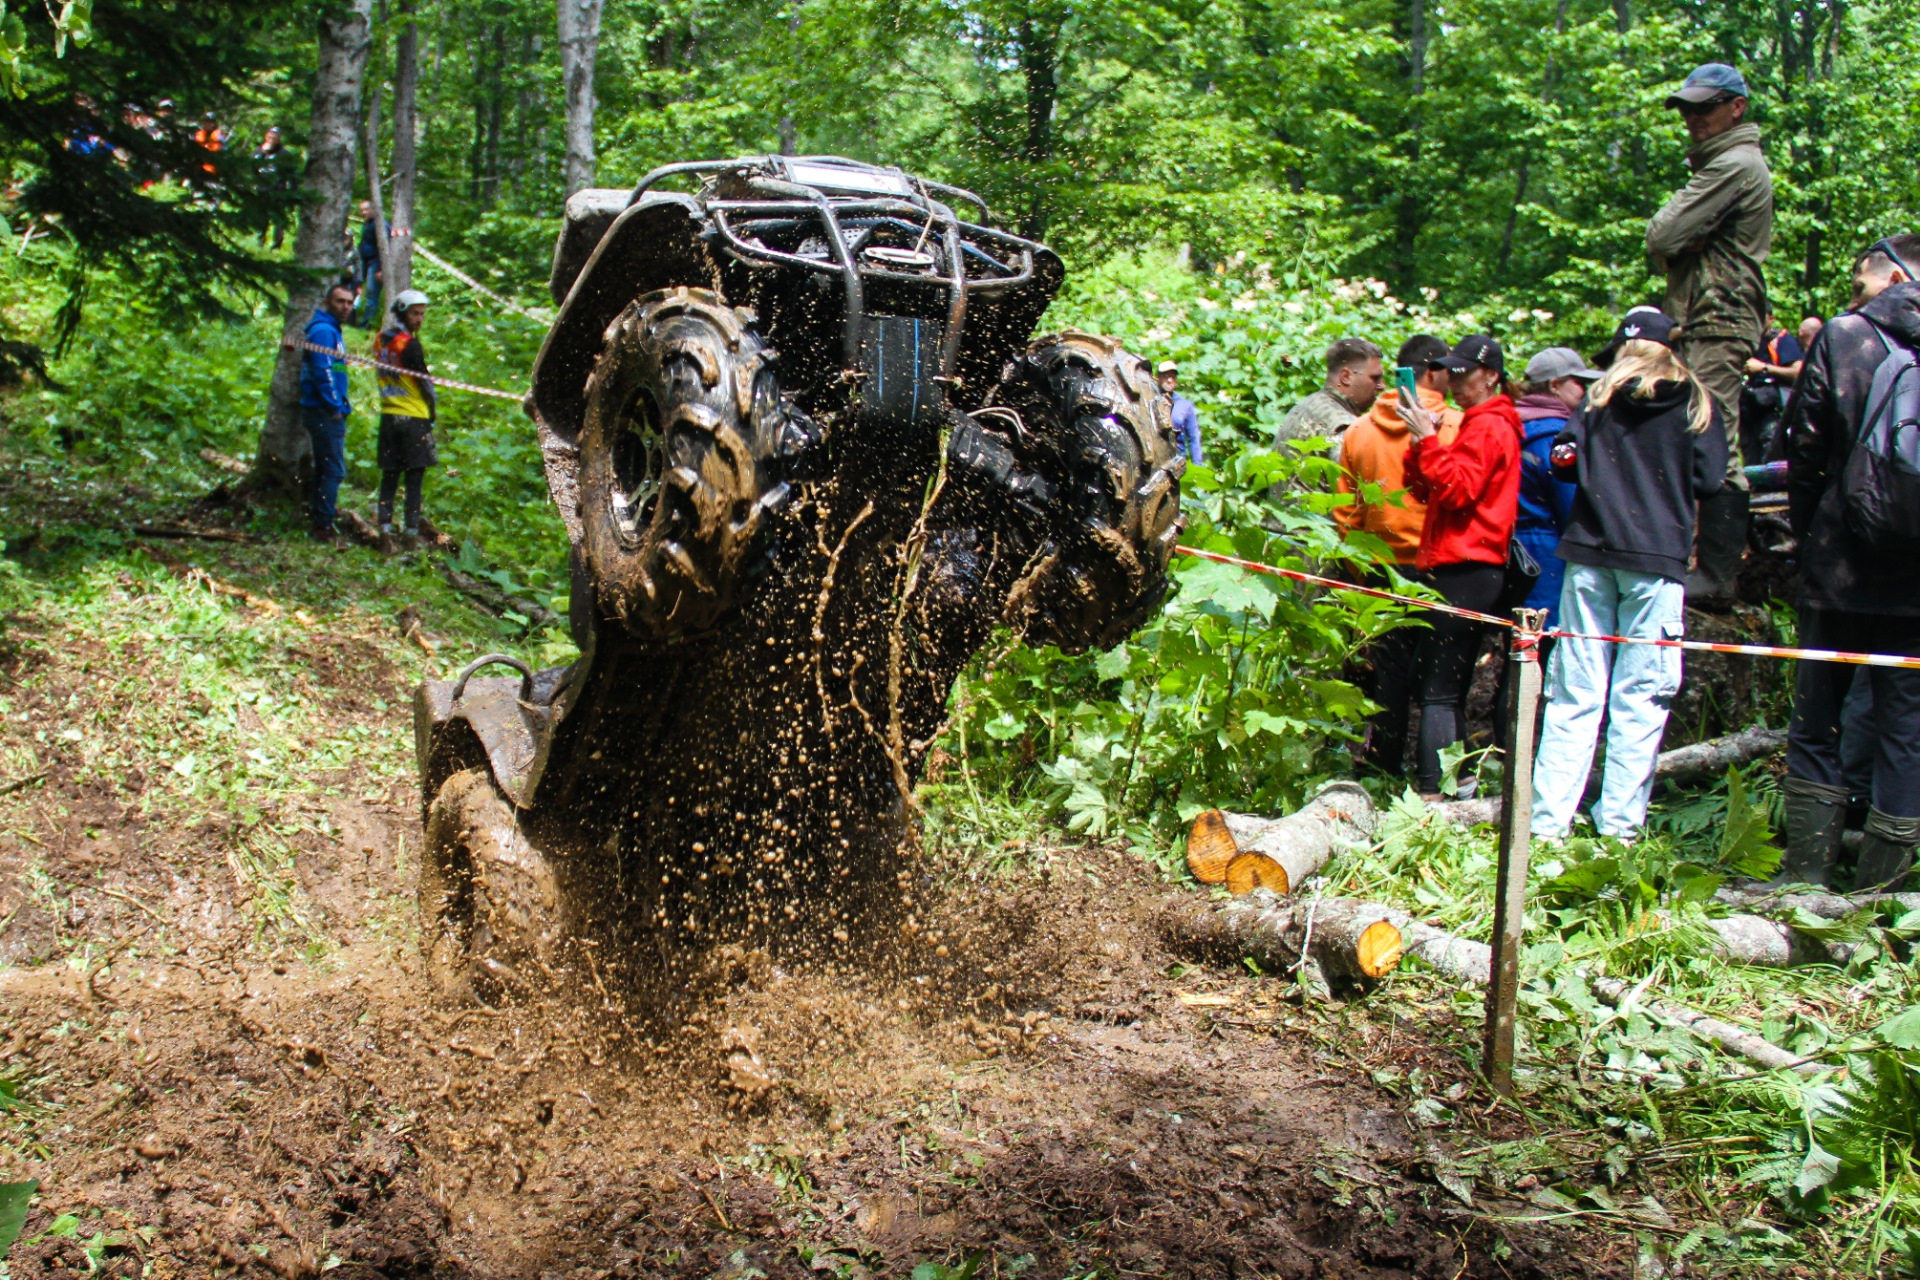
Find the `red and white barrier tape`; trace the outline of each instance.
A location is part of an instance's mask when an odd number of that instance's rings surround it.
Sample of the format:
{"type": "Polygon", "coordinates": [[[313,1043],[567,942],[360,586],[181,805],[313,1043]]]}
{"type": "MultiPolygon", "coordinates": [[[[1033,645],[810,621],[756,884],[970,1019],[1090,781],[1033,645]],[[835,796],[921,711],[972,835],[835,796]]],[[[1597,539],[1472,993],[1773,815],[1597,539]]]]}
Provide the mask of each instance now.
{"type": "Polygon", "coordinates": [[[524,394],[495,389],[457,381],[434,375],[421,374],[416,371],[333,348],[328,348],[300,340],[287,340],[282,344],[287,348],[328,355],[350,364],[384,370],[429,382],[439,387],[446,387],[519,403],[524,400],[524,394]]]}
{"type": "MultiPolygon", "coordinates": [[[[1552,630],[1536,633],[1520,632],[1525,644],[1543,638],[1595,640],[1609,643],[1634,644],[1746,656],[1831,662],[1855,665],[1920,670],[1920,657],[1774,646],[1731,644],[1695,640],[1641,638],[1552,630]]],[[[1486,624],[1517,629],[1516,621],[1439,602],[1425,601],[1377,588],[1367,587],[1303,571],[1286,569],[1182,545],[1175,548],[1180,554],[1234,566],[1245,570],[1384,599],[1415,608],[1450,614],[1486,624]]]]}

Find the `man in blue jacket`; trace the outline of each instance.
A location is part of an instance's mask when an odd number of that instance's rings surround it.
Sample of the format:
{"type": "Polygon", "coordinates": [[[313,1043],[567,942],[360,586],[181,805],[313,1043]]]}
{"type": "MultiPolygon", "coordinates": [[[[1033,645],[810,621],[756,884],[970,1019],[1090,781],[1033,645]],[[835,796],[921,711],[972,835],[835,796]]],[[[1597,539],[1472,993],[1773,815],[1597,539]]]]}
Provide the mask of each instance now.
{"type": "Polygon", "coordinates": [[[1172,423],[1178,451],[1196,465],[1202,464],[1203,454],[1196,408],[1191,401],[1177,393],[1178,367],[1176,362],[1167,359],[1158,366],[1156,378],[1161,393],[1168,398],[1172,423]]]}
{"type": "Polygon", "coordinates": [[[344,350],[342,324],[353,311],[353,290],[345,284],[332,285],[305,330],[305,343],[322,351],[308,350],[304,353],[301,372],[301,414],[313,448],[313,469],[310,492],[311,536],[317,541],[330,542],[336,537],[334,526],[338,492],[345,475],[344,443],[349,405],[347,365],[331,352],[344,350]]]}

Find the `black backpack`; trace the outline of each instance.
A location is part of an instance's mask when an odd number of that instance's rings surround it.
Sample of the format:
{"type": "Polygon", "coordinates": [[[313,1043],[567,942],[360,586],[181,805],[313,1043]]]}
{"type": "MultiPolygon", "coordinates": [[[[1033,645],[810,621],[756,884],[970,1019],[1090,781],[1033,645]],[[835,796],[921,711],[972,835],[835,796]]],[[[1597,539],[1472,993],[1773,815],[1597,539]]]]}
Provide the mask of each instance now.
{"type": "Polygon", "coordinates": [[[1887,353],[1874,374],[1856,440],[1838,482],[1848,528],[1855,539],[1868,548],[1881,553],[1920,553],[1920,360],[1914,351],[1880,330],[1887,353]]]}

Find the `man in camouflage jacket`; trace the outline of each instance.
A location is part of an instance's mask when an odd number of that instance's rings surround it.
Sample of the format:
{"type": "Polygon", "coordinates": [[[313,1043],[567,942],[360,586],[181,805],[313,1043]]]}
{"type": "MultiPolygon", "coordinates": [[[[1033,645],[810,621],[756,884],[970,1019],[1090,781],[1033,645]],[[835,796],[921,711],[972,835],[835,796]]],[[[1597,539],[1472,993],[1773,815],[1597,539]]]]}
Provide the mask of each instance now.
{"type": "Polygon", "coordinates": [[[1715,63],[1697,68],[1665,105],[1681,112],[1694,147],[1685,158],[1694,176],[1649,222],[1645,241],[1653,265],[1668,275],[1666,314],[1677,323],[1677,353],[1720,404],[1728,438],[1728,483],[1719,493],[1701,501],[1697,569],[1687,584],[1689,602],[1703,607],[1729,606],[1746,541],[1749,495],[1741,467],[1738,418],[1746,361],[1761,340],[1769,307],[1763,273],[1771,242],[1774,204],[1772,177],[1761,149],[1759,129],[1745,121],[1749,93],[1742,74],[1732,67],[1715,63]]]}

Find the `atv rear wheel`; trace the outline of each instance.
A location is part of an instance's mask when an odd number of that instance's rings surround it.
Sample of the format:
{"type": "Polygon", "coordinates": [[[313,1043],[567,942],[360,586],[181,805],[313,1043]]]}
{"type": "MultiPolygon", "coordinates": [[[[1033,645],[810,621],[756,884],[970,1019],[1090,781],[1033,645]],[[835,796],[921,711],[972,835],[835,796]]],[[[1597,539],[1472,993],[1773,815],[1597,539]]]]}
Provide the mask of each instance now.
{"type": "Polygon", "coordinates": [[[1185,468],[1173,437],[1168,404],[1156,391],[1146,362],[1105,337],[1070,330],[1035,340],[1023,357],[1010,365],[992,401],[1020,413],[1030,438],[1018,447],[1029,467],[1051,481],[1055,500],[1045,539],[1007,601],[1007,619],[1033,644],[1054,643],[1067,652],[1110,647],[1138,627],[1167,591],[1166,568],[1181,529],[1178,477],[1185,468]]]}
{"type": "Polygon", "coordinates": [[[559,957],[567,932],[563,897],[551,863],[527,838],[517,811],[483,766],[456,773],[443,784],[428,812],[418,886],[423,948],[430,979],[446,995],[496,996],[505,988],[524,988],[545,977],[559,957]]]}
{"type": "Polygon", "coordinates": [[[713,291],[683,287],[652,292],[637,300],[613,323],[590,383],[580,446],[579,497],[582,549],[603,610],[637,632],[672,635],[709,628],[732,606],[737,587],[763,560],[771,514],[787,499],[781,461],[806,441],[781,404],[771,353],[749,327],[752,314],[735,310],[713,291]]]}

